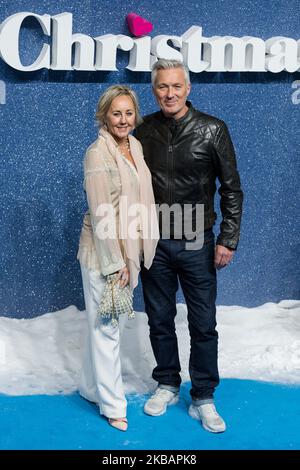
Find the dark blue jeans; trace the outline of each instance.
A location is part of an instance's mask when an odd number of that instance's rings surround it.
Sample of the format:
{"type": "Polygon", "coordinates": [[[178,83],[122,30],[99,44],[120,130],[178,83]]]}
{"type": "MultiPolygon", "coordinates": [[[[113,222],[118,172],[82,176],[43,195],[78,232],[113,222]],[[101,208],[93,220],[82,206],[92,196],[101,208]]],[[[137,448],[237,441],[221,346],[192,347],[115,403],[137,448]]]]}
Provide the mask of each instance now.
{"type": "Polygon", "coordinates": [[[179,240],[160,240],[153,263],[149,270],[142,267],[141,275],[146,311],[149,322],[151,343],[157,365],[153,371],[152,376],[159,384],[179,388],[181,381],[177,339],[175,329],[176,303],[176,295],[179,279],[186,302],[188,313],[188,324],[191,342],[189,369],[192,384],[191,395],[193,399],[202,399],[213,398],[214,389],[219,384],[219,378],[217,362],[218,335],[216,329],[216,272],[214,266],[214,235],[211,229],[204,232],[204,244],[202,248],[197,250],[186,250],[186,243],[194,243],[193,241],[179,240]]]}

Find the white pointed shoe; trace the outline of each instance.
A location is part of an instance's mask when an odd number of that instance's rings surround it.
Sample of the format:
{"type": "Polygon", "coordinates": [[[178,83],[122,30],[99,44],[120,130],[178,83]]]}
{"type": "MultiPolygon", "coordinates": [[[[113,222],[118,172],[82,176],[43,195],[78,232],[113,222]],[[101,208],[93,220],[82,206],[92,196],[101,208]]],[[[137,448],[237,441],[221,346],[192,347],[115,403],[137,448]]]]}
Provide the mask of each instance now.
{"type": "Polygon", "coordinates": [[[108,418],[108,421],[111,426],[121,431],[127,431],[128,426],[128,422],[126,418],[108,418]]]}
{"type": "Polygon", "coordinates": [[[226,425],[224,421],[221,416],[217,412],[214,403],[208,403],[200,405],[197,406],[192,404],[189,408],[189,415],[193,418],[201,421],[203,428],[208,431],[214,433],[220,433],[226,431],[226,425]]]}
{"type": "Polygon", "coordinates": [[[171,405],[175,405],[179,400],[179,392],[173,392],[163,388],[158,387],[152,396],[147,401],[144,406],[144,412],[149,415],[154,416],[160,416],[166,412],[167,406],[171,405]]]}

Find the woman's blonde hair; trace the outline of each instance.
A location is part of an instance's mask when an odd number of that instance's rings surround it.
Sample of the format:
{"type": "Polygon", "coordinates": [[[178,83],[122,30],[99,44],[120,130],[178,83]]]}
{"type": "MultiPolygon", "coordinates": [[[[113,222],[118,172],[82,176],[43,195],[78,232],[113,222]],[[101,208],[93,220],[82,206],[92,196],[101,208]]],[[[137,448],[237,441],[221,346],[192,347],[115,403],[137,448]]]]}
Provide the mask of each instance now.
{"type": "Polygon", "coordinates": [[[97,106],[95,117],[99,127],[105,125],[106,117],[108,111],[110,107],[112,102],[116,97],[123,96],[127,96],[131,98],[134,105],[135,113],[135,127],[141,123],[142,119],[140,115],[138,99],[136,93],[129,87],[125,85],[113,85],[108,88],[100,97],[97,106]]]}

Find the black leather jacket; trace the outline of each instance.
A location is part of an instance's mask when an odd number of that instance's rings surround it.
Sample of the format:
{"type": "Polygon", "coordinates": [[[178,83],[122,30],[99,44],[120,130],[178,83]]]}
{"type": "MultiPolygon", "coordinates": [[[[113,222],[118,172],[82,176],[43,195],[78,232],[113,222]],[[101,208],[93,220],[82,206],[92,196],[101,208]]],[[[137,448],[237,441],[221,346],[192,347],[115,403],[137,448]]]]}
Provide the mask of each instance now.
{"type": "Polygon", "coordinates": [[[233,249],[237,248],[239,237],[243,198],[233,145],[226,125],[223,121],[194,109],[190,102],[187,102],[188,110],[184,116],[177,120],[166,118],[161,111],[155,113],[145,117],[143,123],[136,129],[135,136],[142,143],[145,160],[152,174],[153,187],[156,203],[160,205],[165,203],[170,206],[174,204],[191,204],[193,221],[196,215],[196,204],[204,204],[204,226],[205,230],[212,227],[216,219],[216,214],[214,210],[214,197],[216,190],[216,177],[220,183],[219,193],[221,197],[220,205],[223,218],[220,227],[220,233],[215,243],[233,249]]]}

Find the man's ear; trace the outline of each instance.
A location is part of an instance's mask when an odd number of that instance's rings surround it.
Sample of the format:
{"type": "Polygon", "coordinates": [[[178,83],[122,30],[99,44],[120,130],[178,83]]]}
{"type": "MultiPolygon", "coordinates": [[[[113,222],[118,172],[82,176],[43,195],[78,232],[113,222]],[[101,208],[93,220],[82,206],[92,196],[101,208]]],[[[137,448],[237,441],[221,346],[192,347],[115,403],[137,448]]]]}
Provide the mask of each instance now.
{"type": "Polygon", "coordinates": [[[191,89],[191,83],[190,83],[187,88],[187,97],[190,93],[191,89]]]}

